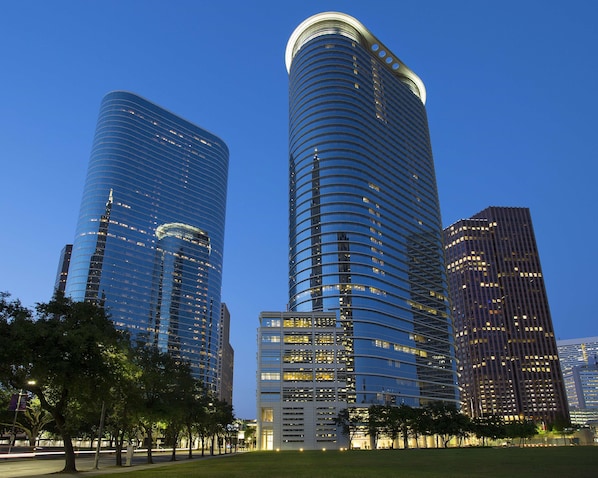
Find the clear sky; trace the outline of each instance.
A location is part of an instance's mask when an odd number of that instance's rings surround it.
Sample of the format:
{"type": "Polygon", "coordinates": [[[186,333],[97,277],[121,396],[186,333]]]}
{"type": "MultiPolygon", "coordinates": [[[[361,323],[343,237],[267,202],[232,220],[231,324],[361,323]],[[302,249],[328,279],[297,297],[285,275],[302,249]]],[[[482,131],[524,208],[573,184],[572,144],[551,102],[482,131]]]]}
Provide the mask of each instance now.
{"type": "Polygon", "coordinates": [[[222,297],[231,311],[231,341],[235,351],[234,409],[238,417],[255,418],[256,330],[260,311],[285,311],[287,299],[288,203],[288,93],[284,54],[287,40],[297,25],[315,13],[334,9],[354,16],[424,81],[427,89],[427,104],[444,227],[490,206],[523,206],[531,209],[557,339],[598,336],[597,315],[592,305],[598,268],[597,159],[598,64],[596,60],[598,3],[592,0],[412,1],[387,0],[327,1],[77,0],[3,1],[0,6],[0,208],[0,291],[7,291],[28,306],[51,299],[60,250],[72,242],[101,98],[111,89],[130,90],[220,136],[230,147],[230,164],[222,297]]]}

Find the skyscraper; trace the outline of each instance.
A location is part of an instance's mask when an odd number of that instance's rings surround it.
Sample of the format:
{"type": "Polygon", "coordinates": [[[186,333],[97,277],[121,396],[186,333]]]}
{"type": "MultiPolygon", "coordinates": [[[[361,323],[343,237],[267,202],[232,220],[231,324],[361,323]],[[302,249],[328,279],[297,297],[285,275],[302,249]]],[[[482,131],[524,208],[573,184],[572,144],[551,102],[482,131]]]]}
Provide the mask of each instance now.
{"type": "Polygon", "coordinates": [[[434,400],[457,402],[457,391],[454,358],[453,332],[449,312],[442,246],[442,230],[436,182],[425,107],[426,92],[422,80],[357,20],[343,13],[327,12],[310,17],[298,26],[289,39],[286,50],[286,64],[289,75],[290,244],[289,269],[289,310],[299,312],[334,312],[343,329],[347,358],[347,402],[364,406],[371,404],[404,404],[418,406],[434,400]]]}
{"type": "Polygon", "coordinates": [[[106,95],[102,102],[85,184],[65,294],[76,300],[86,300],[103,304],[117,327],[127,329],[134,340],[154,345],[191,364],[194,375],[215,392],[217,388],[221,281],[228,166],[228,148],[218,137],[131,92],[115,91],[106,95]]]}
{"type": "Polygon", "coordinates": [[[447,267],[456,333],[459,381],[463,408],[470,416],[499,415],[508,420],[524,419],[553,423],[560,420],[568,420],[568,409],[548,301],[529,209],[508,207],[489,207],[468,219],[460,220],[444,230],[447,267]]]}
{"type": "Polygon", "coordinates": [[[54,288],[54,292],[59,292],[63,293],[65,292],[69,269],[72,250],[72,244],[65,245],[60,254],[59,262],[54,288]]]}
{"type": "Polygon", "coordinates": [[[228,308],[223,301],[221,307],[219,330],[219,399],[231,405],[233,402],[233,387],[234,365],[234,350],[230,343],[230,313],[228,308]]]}
{"type": "Polygon", "coordinates": [[[574,339],[558,340],[557,345],[570,412],[572,423],[582,425],[598,423],[598,336],[574,339]]]}

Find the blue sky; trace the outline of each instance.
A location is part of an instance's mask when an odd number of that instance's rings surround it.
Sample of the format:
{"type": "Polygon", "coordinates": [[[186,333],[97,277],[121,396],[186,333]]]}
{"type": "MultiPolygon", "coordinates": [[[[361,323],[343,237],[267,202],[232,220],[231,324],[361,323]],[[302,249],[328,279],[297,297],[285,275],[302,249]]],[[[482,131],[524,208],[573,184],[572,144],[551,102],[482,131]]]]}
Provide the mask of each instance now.
{"type": "Polygon", "coordinates": [[[424,81],[444,226],[491,206],[523,206],[531,209],[557,337],[563,339],[598,335],[596,311],[592,307],[598,261],[593,239],[598,235],[597,153],[598,67],[596,60],[598,3],[591,0],[417,1],[239,1],[163,0],[31,1],[3,2],[0,8],[0,147],[1,169],[0,287],[28,306],[51,299],[60,249],[73,238],[100,101],[107,92],[117,89],[131,90],[220,136],[231,148],[222,298],[232,312],[231,341],[236,353],[234,403],[237,417],[255,417],[256,331],[260,310],[285,310],[287,298],[288,199],[287,78],[284,62],[286,42],[297,25],[313,14],[334,9],[354,16],[424,81]]]}

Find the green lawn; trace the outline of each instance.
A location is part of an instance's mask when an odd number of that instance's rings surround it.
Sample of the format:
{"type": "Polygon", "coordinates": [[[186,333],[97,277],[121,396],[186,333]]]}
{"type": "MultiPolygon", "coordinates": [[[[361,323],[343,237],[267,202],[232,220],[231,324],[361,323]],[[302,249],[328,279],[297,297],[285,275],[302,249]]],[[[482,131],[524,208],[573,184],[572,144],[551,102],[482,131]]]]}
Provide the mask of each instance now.
{"type": "Polygon", "coordinates": [[[158,464],[144,470],[131,469],[126,472],[100,476],[135,478],[158,476],[162,478],[201,477],[279,478],[294,477],[317,478],[357,477],[370,478],[396,477],[403,478],[500,477],[511,478],[524,477],[593,478],[598,477],[598,447],[508,448],[472,448],[360,451],[253,452],[212,459],[193,460],[185,463],[182,459],[176,464],[158,464]]]}

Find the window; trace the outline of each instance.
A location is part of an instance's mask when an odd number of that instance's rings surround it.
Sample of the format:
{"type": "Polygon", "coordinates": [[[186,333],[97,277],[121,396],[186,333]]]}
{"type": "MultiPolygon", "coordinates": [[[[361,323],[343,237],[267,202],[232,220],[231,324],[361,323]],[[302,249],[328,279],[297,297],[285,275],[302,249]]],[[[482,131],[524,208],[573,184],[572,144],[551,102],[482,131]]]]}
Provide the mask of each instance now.
{"type": "Polygon", "coordinates": [[[263,333],[262,336],[262,342],[265,343],[280,343],[280,334],[267,333],[263,333]]]}

